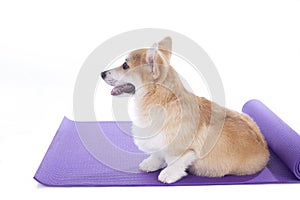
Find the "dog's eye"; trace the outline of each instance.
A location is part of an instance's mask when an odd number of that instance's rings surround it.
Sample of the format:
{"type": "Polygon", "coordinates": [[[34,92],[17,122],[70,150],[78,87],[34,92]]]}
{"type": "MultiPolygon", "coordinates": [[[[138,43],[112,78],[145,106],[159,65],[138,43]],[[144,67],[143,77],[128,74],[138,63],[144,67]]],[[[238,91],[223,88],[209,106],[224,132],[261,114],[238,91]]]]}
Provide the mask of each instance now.
{"type": "Polygon", "coordinates": [[[126,63],[128,62],[124,62],[122,66],[124,70],[127,70],[129,67],[130,66],[126,63]]]}

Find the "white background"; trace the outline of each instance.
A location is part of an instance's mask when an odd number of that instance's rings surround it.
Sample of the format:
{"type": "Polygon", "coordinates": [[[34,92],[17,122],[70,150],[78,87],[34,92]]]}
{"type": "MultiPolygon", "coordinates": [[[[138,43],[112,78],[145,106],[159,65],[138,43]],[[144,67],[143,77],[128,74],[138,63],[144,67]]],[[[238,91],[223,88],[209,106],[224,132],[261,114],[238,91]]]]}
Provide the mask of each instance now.
{"type": "MultiPolygon", "coordinates": [[[[179,3],[172,1],[117,1],[111,0],[104,3],[97,1],[25,1],[0,1],[0,159],[0,198],[11,199],[21,198],[40,199],[60,199],[64,198],[81,199],[117,198],[144,199],[165,198],[163,199],[185,198],[210,199],[214,197],[222,198],[227,197],[232,199],[275,198],[281,199],[296,196],[300,189],[300,185],[260,185],[238,186],[161,187],[54,188],[41,187],[32,178],[44,155],[64,115],[72,118],[72,97],[75,80],[82,64],[89,54],[104,41],[122,32],[140,28],[162,28],[177,31],[197,42],[208,54],[215,64],[221,76],[225,90],[227,107],[240,111],[246,101],[252,98],[260,99],[297,131],[300,132],[299,80],[300,54],[300,1],[295,0],[247,1],[192,1],[186,0],[179,3]]],[[[104,111],[95,110],[100,120],[113,120],[109,109],[104,111]]],[[[103,101],[99,98],[107,108],[111,105],[111,98],[108,93],[103,95],[103,101]]],[[[186,77],[192,85],[197,84],[199,80],[186,77]]],[[[199,89],[198,95],[207,95],[199,89]]],[[[108,92],[111,88],[102,89],[108,92]]]]}

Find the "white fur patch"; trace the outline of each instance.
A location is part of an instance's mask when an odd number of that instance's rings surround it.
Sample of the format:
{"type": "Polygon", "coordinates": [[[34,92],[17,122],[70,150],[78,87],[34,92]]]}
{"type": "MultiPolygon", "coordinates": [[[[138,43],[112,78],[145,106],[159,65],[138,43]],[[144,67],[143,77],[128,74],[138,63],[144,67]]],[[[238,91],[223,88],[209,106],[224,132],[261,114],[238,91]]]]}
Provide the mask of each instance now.
{"type": "Polygon", "coordinates": [[[130,97],[128,104],[128,112],[130,119],[136,126],[142,127],[146,127],[150,124],[146,124],[148,123],[144,121],[146,120],[142,120],[140,115],[139,114],[138,110],[137,99],[136,100],[135,96],[131,96],[133,97],[130,97]]]}
{"type": "Polygon", "coordinates": [[[153,154],[151,155],[147,158],[141,162],[139,166],[140,170],[147,172],[152,172],[160,169],[164,167],[165,162],[164,161],[160,156],[156,156],[156,154],[153,154]]]}
{"type": "MultiPolygon", "coordinates": [[[[133,136],[135,137],[134,140],[135,144],[137,145],[139,149],[147,153],[153,153],[157,152],[162,151],[166,144],[166,141],[165,134],[161,132],[157,134],[153,136],[152,137],[150,132],[149,135],[151,136],[144,136],[144,137],[139,134],[139,136],[133,136]]],[[[145,130],[148,128],[144,129],[145,130]]]]}
{"type": "MultiPolygon", "coordinates": [[[[151,123],[153,122],[151,118],[150,114],[147,116],[141,116],[139,110],[138,111],[139,106],[138,104],[139,100],[134,97],[130,99],[129,106],[129,114],[130,118],[133,122],[132,131],[134,139],[135,144],[137,145],[139,149],[147,153],[154,153],[162,150],[166,145],[166,136],[164,132],[158,131],[162,128],[160,126],[163,124],[157,124],[157,126],[152,126],[151,123]]],[[[159,119],[159,116],[157,116],[156,119],[159,119]]],[[[154,117],[156,116],[151,116],[154,117]]]]}
{"type": "Polygon", "coordinates": [[[195,161],[196,157],[195,153],[192,151],[190,151],[180,157],[170,159],[173,161],[171,163],[167,161],[168,165],[164,170],[162,170],[158,177],[158,180],[164,183],[173,183],[177,181],[183,177],[187,175],[186,170],[192,163],[193,162],[195,161]]]}
{"type": "Polygon", "coordinates": [[[174,166],[170,166],[161,171],[157,179],[163,183],[167,183],[168,184],[173,183],[177,181],[183,177],[187,175],[187,173],[185,171],[179,170],[175,167],[174,166]]]}

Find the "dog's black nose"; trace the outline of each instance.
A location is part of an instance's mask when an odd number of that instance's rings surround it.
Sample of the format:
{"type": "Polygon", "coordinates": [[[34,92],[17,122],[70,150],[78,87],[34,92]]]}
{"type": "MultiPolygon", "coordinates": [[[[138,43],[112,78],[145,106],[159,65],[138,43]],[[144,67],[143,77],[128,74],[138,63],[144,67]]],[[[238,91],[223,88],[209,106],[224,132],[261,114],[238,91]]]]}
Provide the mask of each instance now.
{"type": "Polygon", "coordinates": [[[102,72],[101,73],[101,77],[104,79],[106,76],[106,71],[102,72]]]}

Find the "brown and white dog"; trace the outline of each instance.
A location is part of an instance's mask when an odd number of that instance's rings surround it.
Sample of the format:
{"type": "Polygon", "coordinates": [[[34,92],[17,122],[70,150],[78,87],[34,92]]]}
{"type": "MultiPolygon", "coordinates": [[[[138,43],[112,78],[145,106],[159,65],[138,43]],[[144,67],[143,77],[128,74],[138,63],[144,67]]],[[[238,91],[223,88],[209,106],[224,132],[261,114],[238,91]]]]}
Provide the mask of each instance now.
{"type": "Polygon", "coordinates": [[[114,87],[110,93],[116,96],[125,93],[133,95],[130,113],[133,121],[132,131],[135,143],[139,149],[147,153],[149,157],[140,163],[139,167],[141,171],[150,172],[164,168],[157,178],[164,183],[173,183],[186,176],[188,172],[199,176],[220,177],[227,175],[247,175],[257,173],[265,167],[269,159],[269,153],[266,142],[258,127],[252,119],[246,115],[222,107],[202,97],[198,97],[185,89],[176,71],[171,67],[170,62],[172,47],[172,41],[170,37],[166,37],[157,44],[153,45],[150,49],[138,49],[130,53],[122,66],[102,72],[101,75],[105,82],[114,87]]]}

